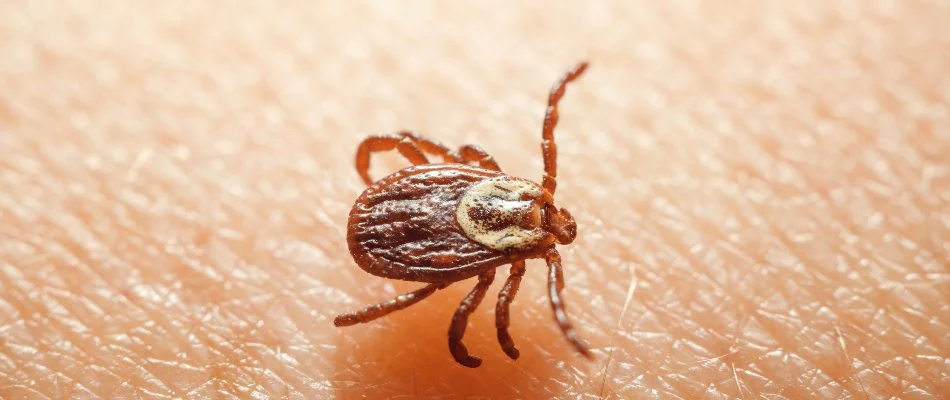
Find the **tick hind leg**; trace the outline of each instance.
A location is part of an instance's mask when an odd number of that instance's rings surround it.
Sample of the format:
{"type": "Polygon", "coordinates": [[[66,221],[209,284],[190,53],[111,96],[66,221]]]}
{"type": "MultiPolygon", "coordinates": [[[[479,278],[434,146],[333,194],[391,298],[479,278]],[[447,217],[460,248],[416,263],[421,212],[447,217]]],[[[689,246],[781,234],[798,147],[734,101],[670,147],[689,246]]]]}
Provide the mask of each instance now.
{"type": "Polygon", "coordinates": [[[447,163],[460,162],[460,158],[444,145],[410,131],[402,131],[395,134],[375,135],[367,138],[358,146],[356,158],[356,168],[361,177],[368,186],[373,182],[368,173],[370,165],[370,154],[377,152],[389,151],[395,149],[414,165],[430,163],[424,153],[428,153],[440,157],[447,163]]]}
{"type": "Polygon", "coordinates": [[[338,327],[349,326],[361,323],[366,323],[398,310],[404,309],[426,298],[436,291],[448,286],[444,284],[431,284],[418,290],[400,295],[395,298],[385,302],[365,307],[355,312],[339,315],[334,320],[334,325],[338,327]]]}
{"type": "Polygon", "coordinates": [[[521,280],[525,272],[525,261],[516,261],[511,265],[510,274],[499,294],[496,309],[496,327],[498,340],[501,345],[504,352],[512,359],[518,359],[520,355],[508,331],[510,323],[510,316],[509,309],[519,288],[521,280]]]}
{"type": "Polygon", "coordinates": [[[479,146],[475,145],[464,145],[458,150],[463,163],[477,163],[482,168],[497,171],[501,171],[499,166],[492,156],[479,146]]]}
{"type": "Polygon", "coordinates": [[[458,155],[452,152],[449,148],[442,144],[433,140],[412,132],[406,131],[400,131],[398,135],[411,140],[424,152],[442,158],[445,163],[457,163],[461,161],[458,155]]]}
{"type": "Polygon", "coordinates": [[[468,319],[471,314],[478,306],[484,297],[494,278],[496,270],[492,269],[479,276],[478,282],[471,292],[464,298],[453,317],[448,334],[448,342],[450,351],[455,360],[464,366],[471,368],[475,368],[481,365],[481,359],[469,355],[468,350],[462,342],[467,325],[468,319]]]}
{"type": "Polygon", "coordinates": [[[376,135],[365,138],[358,147],[355,162],[357,170],[361,177],[367,185],[371,185],[373,181],[369,176],[370,158],[371,153],[389,151],[395,149],[414,165],[423,164],[427,164],[428,160],[420,149],[411,138],[392,134],[388,135],[376,135]]]}

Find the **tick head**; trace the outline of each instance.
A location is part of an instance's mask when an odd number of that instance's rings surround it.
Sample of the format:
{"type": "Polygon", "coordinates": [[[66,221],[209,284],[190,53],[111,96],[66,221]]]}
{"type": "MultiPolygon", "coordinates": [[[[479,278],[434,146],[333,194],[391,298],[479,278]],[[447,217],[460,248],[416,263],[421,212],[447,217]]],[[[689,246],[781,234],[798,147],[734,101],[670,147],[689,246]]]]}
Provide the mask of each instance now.
{"type": "Polygon", "coordinates": [[[542,188],[538,187],[542,194],[534,201],[542,207],[543,224],[542,229],[554,236],[555,239],[558,244],[566,245],[572,243],[576,237],[577,227],[575,220],[569,211],[563,208],[559,208],[554,205],[554,199],[552,194],[548,191],[542,188]]]}
{"type": "Polygon", "coordinates": [[[519,249],[523,250],[540,246],[547,247],[555,241],[559,244],[569,244],[575,239],[577,227],[574,219],[568,211],[555,206],[553,196],[538,185],[529,181],[503,176],[482,181],[470,188],[460,200],[456,214],[457,221],[465,234],[471,239],[484,245],[498,250],[519,249]]]}
{"type": "Polygon", "coordinates": [[[551,204],[545,205],[545,230],[554,235],[558,243],[563,245],[570,244],[576,238],[577,227],[576,223],[570,212],[563,208],[558,208],[551,204]]]}

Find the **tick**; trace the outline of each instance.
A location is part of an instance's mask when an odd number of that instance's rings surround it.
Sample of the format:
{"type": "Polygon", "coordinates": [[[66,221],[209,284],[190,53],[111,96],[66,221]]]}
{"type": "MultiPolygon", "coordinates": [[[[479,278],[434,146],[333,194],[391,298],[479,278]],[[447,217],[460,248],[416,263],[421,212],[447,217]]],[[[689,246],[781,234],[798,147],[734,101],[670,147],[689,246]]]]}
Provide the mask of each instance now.
{"type": "Polygon", "coordinates": [[[568,342],[585,357],[592,358],[589,348],[580,340],[567,316],[561,294],[564,287],[561,259],[555,245],[569,245],[576,237],[576,222],[568,211],[554,205],[557,169],[554,131],[559,118],[558,105],[567,84],[579,77],[588,66],[585,61],[567,72],[551,90],[543,123],[541,147],[544,165],[542,184],[504,174],[493,157],[477,145],[465,145],[455,152],[441,144],[411,132],[370,136],[359,145],[356,155],[356,169],[368,187],[357,199],[349,214],[347,240],[350,253],[359,267],[373,275],[385,278],[426,283],[422,288],[335,318],[334,325],[339,327],[365,323],[413,305],[453,283],[477,276],[479,281],[457,308],[448,329],[448,348],[455,360],[466,367],[475,368],[482,364],[480,359],[470,355],[462,341],[470,314],[478,307],[494,279],[496,267],[511,264],[510,274],[499,293],[496,309],[497,338],[504,352],[514,360],[520,355],[508,330],[510,319],[509,309],[525,272],[525,259],[544,258],[548,267],[548,295],[555,319],[568,342]],[[394,150],[414,164],[374,183],[368,174],[371,153],[394,150]],[[441,158],[443,163],[430,163],[426,154],[441,158]]]}

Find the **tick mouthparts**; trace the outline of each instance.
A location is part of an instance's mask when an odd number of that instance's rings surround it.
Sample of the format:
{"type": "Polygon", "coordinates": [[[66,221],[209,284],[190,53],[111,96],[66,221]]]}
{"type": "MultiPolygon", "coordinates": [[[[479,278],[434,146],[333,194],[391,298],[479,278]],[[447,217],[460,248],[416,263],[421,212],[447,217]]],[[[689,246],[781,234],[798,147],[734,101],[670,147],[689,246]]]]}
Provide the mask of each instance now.
{"type": "Polygon", "coordinates": [[[555,236],[558,243],[564,245],[572,243],[576,236],[577,230],[576,222],[570,213],[565,209],[561,208],[559,209],[552,205],[545,206],[545,213],[547,218],[546,225],[546,229],[555,236]]]}

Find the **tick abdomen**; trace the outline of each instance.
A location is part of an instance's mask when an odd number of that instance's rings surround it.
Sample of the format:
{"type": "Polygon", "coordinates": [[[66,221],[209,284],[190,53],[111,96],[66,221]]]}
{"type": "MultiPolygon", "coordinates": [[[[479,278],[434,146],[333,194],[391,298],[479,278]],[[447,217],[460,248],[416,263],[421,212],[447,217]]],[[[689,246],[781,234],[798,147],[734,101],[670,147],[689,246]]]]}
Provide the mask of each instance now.
{"type": "Polygon", "coordinates": [[[427,164],[406,168],[378,181],[361,195],[350,212],[348,232],[348,245],[358,265],[371,274],[388,278],[427,282],[455,281],[478,275],[486,270],[511,262],[511,252],[493,248],[472,240],[458,223],[456,214],[460,201],[471,188],[486,180],[504,175],[499,172],[461,164],[427,164]]]}

